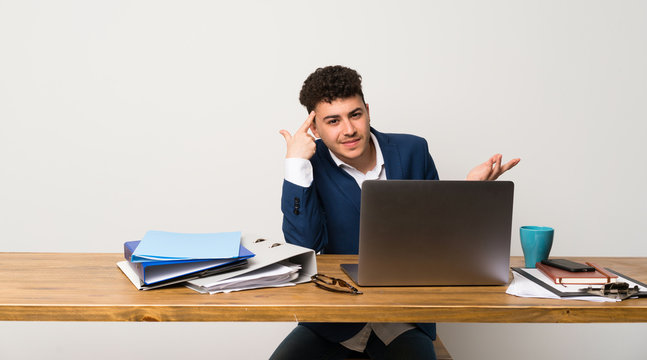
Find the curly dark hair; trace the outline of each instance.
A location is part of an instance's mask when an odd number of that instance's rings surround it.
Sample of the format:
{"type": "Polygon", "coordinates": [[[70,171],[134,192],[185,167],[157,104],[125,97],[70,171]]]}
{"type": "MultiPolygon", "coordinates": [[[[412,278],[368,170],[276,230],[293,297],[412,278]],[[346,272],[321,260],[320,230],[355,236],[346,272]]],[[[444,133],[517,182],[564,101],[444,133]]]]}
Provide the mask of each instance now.
{"type": "Polygon", "coordinates": [[[355,70],[338,65],[319,68],[314,72],[304,81],[299,98],[301,104],[305,106],[308,112],[313,111],[315,107],[319,102],[324,101],[330,103],[335,100],[360,95],[365,103],[361,83],[362,78],[355,70]]]}

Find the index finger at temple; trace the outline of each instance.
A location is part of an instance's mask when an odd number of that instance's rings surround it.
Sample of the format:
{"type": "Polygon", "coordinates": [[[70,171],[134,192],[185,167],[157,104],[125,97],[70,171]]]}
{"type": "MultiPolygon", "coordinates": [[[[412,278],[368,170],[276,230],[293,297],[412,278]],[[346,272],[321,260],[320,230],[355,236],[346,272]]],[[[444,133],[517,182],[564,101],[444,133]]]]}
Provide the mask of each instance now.
{"type": "Polygon", "coordinates": [[[312,110],[306,120],[299,129],[298,131],[305,132],[307,132],[308,129],[311,125],[313,121],[315,116],[315,112],[313,111],[312,110]]]}

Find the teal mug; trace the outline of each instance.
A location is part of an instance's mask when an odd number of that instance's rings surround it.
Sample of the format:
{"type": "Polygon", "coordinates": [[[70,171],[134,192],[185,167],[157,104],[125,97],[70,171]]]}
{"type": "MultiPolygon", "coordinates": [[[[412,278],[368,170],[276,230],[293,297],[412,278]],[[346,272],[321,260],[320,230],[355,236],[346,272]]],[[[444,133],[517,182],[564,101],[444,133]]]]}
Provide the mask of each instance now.
{"type": "Polygon", "coordinates": [[[537,226],[522,226],[520,229],[520,238],[525,260],[525,266],[528,268],[535,268],[537,262],[548,259],[549,254],[552,246],[553,241],[554,229],[549,227],[537,226]]]}

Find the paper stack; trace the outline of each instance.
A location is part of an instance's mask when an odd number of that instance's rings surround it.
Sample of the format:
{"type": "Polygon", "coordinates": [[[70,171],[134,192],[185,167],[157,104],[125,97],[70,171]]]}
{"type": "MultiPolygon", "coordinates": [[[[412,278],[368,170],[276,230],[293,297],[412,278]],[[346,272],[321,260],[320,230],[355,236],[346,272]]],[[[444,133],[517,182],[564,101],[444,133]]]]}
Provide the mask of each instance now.
{"type": "Polygon", "coordinates": [[[249,237],[242,240],[244,247],[251,250],[256,256],[248,260],[245,267],[226,272],[188,281],[187,286],[194,290],[205,293],[227,292],[241,290],[264,287],[276,287],[293,285],[310,281],[311,276],[317,273],[316,259],[314,250],[283,242],[276,242],[261,238],[249,237]]]}
{"type": "Polygon", "coordinates": [[[241,245],[241,232],[236,232],[201,234],[188,234],[157,231],[148,231],[141,241],[133,241],[124,243],[124,254],[126,261],[118,262],[118,266],[136,287],[141,290],[147,290],[216,274],[244,267],[248,259],[255,255],[241,245]]]}
{"type": "MultiPolygon", "coordinates": [[[[513,267],[512,272],[514,277],[505,293],[521,297],[528,297],[592,301],[597,302],[612,302],[619,301],[623,298],[612,294],[609,296],[603,296],[600,294],[592,294],[587,291],[590,285],[572,284],[556,284],[554,280],[536,268],[523,268],[513,267]]],[[[636,287],[639,292],[634,295],[639,296],[647,296],[647,285],[608,268],[603,268],[614,275],[614,282],[619,283],[624,283],[632,288],[636,287]]],[[[597,288],[605,285],[593,285],[597,288]]]]}
{"type": "Polygon", "coordinates": [[[202,293],[208,293],[212,294],[222,292],[229,293],[227,292],[270,287],[277,287],[292,286],[296,284],[294,281],[299,277],[299,272],[302,268],[301,265],[291,263],[288,261],[282,261],[248,273],[231,278],[220,280],[207,279],[199,284],[188,283],[187,287],[202,293]]]}

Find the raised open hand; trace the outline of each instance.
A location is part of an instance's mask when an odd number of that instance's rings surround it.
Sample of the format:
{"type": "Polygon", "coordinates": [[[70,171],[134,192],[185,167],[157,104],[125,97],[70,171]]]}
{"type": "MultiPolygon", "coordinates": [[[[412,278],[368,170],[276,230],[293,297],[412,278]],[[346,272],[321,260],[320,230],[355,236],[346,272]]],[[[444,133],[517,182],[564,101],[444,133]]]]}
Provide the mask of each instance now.
{"type": "Polygon", "coordinates": [[[501,165],[502,159],[502,154],[495,154],[489,159],[483,163],[478,165],[469,172],[467,176],[467,180],[495,180],[501,175],[516,165],[520,162],[520,158],[513,159],[504,165],[501,165]]]}

